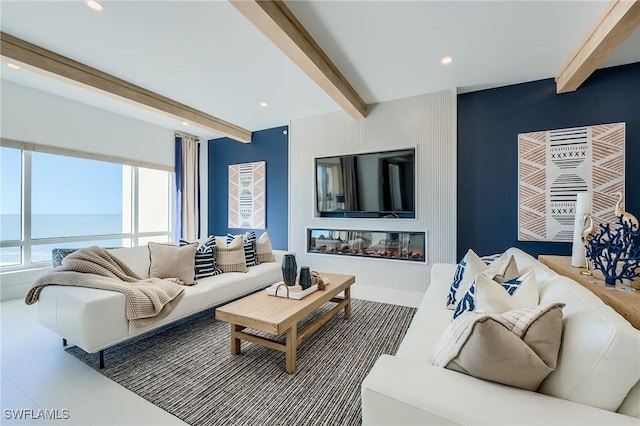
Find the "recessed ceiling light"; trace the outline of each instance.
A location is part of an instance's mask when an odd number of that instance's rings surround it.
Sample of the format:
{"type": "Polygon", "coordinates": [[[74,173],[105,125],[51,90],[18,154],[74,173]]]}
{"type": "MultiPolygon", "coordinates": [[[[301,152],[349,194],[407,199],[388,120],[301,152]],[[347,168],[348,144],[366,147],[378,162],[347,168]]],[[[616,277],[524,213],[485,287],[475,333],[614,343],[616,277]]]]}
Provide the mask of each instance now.
{"type": "Polygon", "coordinates": [[[13,69],[20,69],[21,67],[17,65],[12,63],[8,63],[7,66],[13,69]]]}
{"type": "Polygon", "coordinates": [[[188,126],[190,124],[187,122],[183,122],[181,123],[185,126],[188,126]]]}
{"type": "Polygon", "coordinates": [[[90,8],[97,11],[101,11],[103,10],[103,6],[98,1],[94,0],[88,0],[86,3],[90,8]]]}
{"type": "Polygon", "coordinates": [[[442,58],[440,62],[444,65],[447,65],[452,63],[452,57],[448,56],[446,56],[442,58]]]}
{"type": "Polygon", "coordinates": [[[267,107],[268,105],[268,103],[264,101],[262,101],[261,103],[260,101],[260,106],[263,107],[267,107]]]}

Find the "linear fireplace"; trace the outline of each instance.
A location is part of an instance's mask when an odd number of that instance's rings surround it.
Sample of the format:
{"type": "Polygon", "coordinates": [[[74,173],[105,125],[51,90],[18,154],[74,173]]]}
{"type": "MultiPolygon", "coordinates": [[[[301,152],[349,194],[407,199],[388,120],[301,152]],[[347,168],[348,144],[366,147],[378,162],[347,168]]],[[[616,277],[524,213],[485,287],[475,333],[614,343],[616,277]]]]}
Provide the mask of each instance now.
{"type": "Polygon", "coordinates": [[[395,231],[349,230],[327,229],[314,229],[307,229],[307,252],[334,255],[351,256],[410,261],[425,262],[425,232],[395,231]]]}

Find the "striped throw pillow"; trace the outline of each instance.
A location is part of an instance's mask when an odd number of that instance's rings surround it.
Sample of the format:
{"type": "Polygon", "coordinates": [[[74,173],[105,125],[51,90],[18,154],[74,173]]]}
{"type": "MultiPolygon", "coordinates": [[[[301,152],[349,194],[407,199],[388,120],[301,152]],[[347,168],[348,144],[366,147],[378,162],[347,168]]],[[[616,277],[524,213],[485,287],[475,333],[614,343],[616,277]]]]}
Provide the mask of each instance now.
{"type": "Polygon", "coordinates": [[[246,264],[243,246],[243,240],[241,236],[234,238],[230,244],[226,244],[226,237],[216,237],[216,263],[219,268],[226,273],[227,272],[248,272],[246,264]]]}
{"type": "MultiPolygon", "coordinates": [[[[195,255],[195,275],[196,279],[204,278],[221,274],[223,271],[216,266],[216,244],[215,237],[210,236],[207,241],[201,244],[197,249],[195,255]]],[[[179,243],[182,246],[190,244],[187,240],[181,239],[179,243]]]]}
{"type": "Polygon", "coordinates": [[[453,320],[454,320],[463,313],[469,311],[473,312],[475,309],[475,298],[476,284],[475,279],[469,289],[456,305],[453,316],[453,320]]]}
{"type": "Polygon", "coordinates": [[[247,267],[259,265],[260,263],[258,259],[257,250],[257,240],[256,235],[254,231],[251,231],[244,234],[235,235],[229,234],[227,236],[227,246],[231,243],[235,237],[241,236],[243,240],[243,244],[245,257],[245,262],[247,267]]]}
{"type": "Polygon", "coordinates": [[[52,263],[53,267],[57,267],[62,265],[62,260],[68,255],[75,252],[75,251],[80,250],[77,248],[56,248],[52,249],[52,263]]]}
{"type": "Polygon", "coordinates": [[[447,309],[454,310],[460,298],[464,296],[469,288],[475,276],[479,273],[484,271],[493,260],[486,260],[478,256],[473,250],[469,249],[457,266],[447,297],[446,303],[447,309]]]}

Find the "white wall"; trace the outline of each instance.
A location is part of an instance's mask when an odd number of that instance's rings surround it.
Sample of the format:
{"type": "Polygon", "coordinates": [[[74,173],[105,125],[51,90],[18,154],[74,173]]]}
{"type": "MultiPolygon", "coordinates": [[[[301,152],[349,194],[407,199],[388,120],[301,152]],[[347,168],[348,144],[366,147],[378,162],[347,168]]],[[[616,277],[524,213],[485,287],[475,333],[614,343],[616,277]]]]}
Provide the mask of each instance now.
{"type": "Polygon", "coordinates": [[[456,250],[456,169],[457,136],[456,89],[443,91],[374,105],[365,120],[354,120],[342,111],[293,121],[290,125],[289,169],[290,177],[289,248],[296,253],[298,266],[309,265],[314,270],[354,274],[357,284],[352,288],[354,297],[415,306],[421,299],[428,285],[431,264],[439,262],[455,262],[456,250]],[[338,154],[386,150],[416,146],[416,219],[352,219],[315,217],[314,188],[314,158],[338,154]],[[306,232],[309,227],[393,231],[423,231],[427,233],[427,262],[396,261],[306,253],[306,232]]]}
{"type": "MultiPolygon", "coordinates": [[[[138,160],[160,165],[174,167],[174,130],[161,127],[113,113],[57,96],[3,80],[1,89],[1,121],[0,134],[2,138],[138,160]]],[[[36,270],[11,272],[0,274],[0,300],[23,297],[31,286],[34,280],[50,269],[44,268],[36,270]]],[[[207,231],[207,143],[202,143],[201,148],[201,180],[204,185],[201,196],[203,206],[202,219],[204,236],[207,231]]]]}

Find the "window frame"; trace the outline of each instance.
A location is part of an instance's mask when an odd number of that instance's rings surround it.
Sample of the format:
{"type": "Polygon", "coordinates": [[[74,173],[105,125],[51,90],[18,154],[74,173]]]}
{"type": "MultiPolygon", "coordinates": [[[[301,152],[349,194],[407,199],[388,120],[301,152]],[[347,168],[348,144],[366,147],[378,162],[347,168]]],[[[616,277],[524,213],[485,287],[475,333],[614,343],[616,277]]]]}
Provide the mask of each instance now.
{"type": "Polygon", "coordinates": [[[132,248],[138,246],[139,239],[153,237],[166,237],[170,242],[175,234],[175,173],[173,169],[168,167],[95,154],[89,154],[62,148],[45,147],[37,149],[41,146],[2,139],[0,147],[20,150],[22,163],[21,178],[22,193],[21,200],[21,240],[0,240],[0,247],[21,247],[21,264],[0,266],[0,273],[35,269],[52,266],[52,260],[32,262],[32,248],[37,245],[52,244],[62,244],[89,241],[104,241],[116,239],[130,240],[132,248]],[[31,238],[32,172],[32,152],[39,152],[78,158],[93,161],[99,161],[115,163],[124,167],[128,165],[131,169],[131,231],[127,233],[84,235],[82,236],[31,238]],[[139,168],[147,168],[168,172],[168,189],[169,196],[168,231],[138,232],[139,226],[138,208],[139,200],[139,168]]]}

